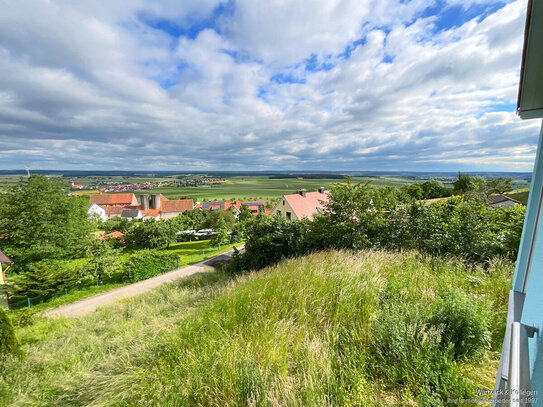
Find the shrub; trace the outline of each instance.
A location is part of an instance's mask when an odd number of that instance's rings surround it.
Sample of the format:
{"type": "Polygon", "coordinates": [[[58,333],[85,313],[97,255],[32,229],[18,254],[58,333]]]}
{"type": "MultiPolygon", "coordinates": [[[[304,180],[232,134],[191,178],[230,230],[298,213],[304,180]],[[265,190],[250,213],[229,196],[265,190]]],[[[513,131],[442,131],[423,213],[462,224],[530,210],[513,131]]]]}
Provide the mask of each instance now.
{"type": "Polygon", "coordinates": [[[131,255],[125,263],[124,267],[129,281],[134,282],[141,281],[164,273],[178,267],[180,262],[180,256],[174,253],[164,253],[157,250],[141,250],[131,255]]]}
{"type": "Polygon", "coordinates": [[[0,307],[0,357],[1,357],[7,354],[12,355],[19,357],[24,357],[24,352],[17,338],[12,324],[6,312],[0,307]]]}
{"type": "Polygon", "coordinates": [[[138,245],[142,247],[151,249],[168,246],[176,240],[176,228],[173,223],[165,220],[161,220],[157,221],[153,219],[146,219],[135,227],[129,230],[125,236],[127,245],[131,246],[138,245]]]}
{"type": "Polygon", "coordinates": [[[246,237],[247,241],[244,254],[240,254],[235,251],[232,261],[229,266],[229,271],[234,273],[242,271],[257,270],[267,266],[275,264],[284,259],[301,255],[306,253],[305,243],[307,234],[308,223],[303,221],[291,221],[275,216],[270,217],[259,217],[247,226],[246,237]]]}
{"type": "Polygon", "coordinates": [[[459,292],[450,292],[438,299],[434,305],[434,312],[430,322],[433,326],[442,330],[441,343],[444,346],[451,346],[454,358],[458,360],[463,359],[468,359],[481,354],[490,346],[490,335],[489,326],[490,316],[486,309],[474,301],[469,299],[463,294],[459,292]]]}
{"type": "Polygon", "coordinates": [[[428,314],[423,305],[392,302],[382,308],[372,326],[372,332],[370,350],[371,359],[370,366],[370,372],[375,376],[382,377],[388,382],[403,386],[417,396],[420,406],[442,405],[442,400],[448,397],[459,398],[467,398],[471,396],[470,384],[462,375],[453,359],[449,349],[444,349],[441,330],[442,326],[436,327],[428,323],[428,314]]]}
{"type": "Polygon", "coordinates": [[[24,308],[17,311],[17,313],[12,316],[12,321],[13,325],[20,328],[32,325],[34,323],[37,312],[34,308],[24,308]]]}
{"type": "Polygon", "coordinates": [[[72,287],[79,283],[84,276],[83,267],[78,265],[70,264],[69,262],[50,260],[46,260],[30,265],[30,270],[24,273],[11,276],[9,282],[10,291],[18,295],[33,297],[49,298],[62,289],[72,287]]]}

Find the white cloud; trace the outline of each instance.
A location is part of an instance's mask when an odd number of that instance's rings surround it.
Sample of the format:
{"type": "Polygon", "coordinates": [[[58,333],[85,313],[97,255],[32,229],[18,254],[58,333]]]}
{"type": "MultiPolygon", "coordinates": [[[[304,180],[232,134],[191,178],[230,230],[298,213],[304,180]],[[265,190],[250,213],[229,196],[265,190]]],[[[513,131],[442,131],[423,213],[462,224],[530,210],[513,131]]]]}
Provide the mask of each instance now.
{"type": "MultiPolygon", "coordinates": [[[[198,169],[445,169],[531,169],[537,135],[537,123],[520,121],[514,114],[524,19],[525,1],[515,1],[482,20],[476,18],[456,28],[440,29],[438,16],[420,17],[434,1],[351,1],[301,2],[236,1],[233,11],[213,17],[214,7],[233,7],[223,2],[117,1],[108,3],[108,9],[96,7],[96,2],[20,1],[15,3],[0,0],[0,157],[4,167],[198,169]],[[171,36],[167,26],[145,24],[146,20],[165,21],[175,28],[201,24],[194,36],[171,36]],[[327,63],[327,69],[308,70],[303,61],[316,54],[317,64],[327,63]]],[[[474,2],[462,1],[464,7],[474,7],[474,2]]]]}

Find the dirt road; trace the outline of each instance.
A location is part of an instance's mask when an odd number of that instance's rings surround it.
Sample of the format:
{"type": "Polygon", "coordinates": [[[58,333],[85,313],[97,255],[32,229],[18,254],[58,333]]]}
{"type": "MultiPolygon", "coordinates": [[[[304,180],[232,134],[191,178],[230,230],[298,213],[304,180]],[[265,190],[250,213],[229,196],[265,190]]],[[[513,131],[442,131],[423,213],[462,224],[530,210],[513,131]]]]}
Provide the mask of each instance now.
{"type": "MultiPolygon", "coordinates": [[[[210,258],[196,264],[183,267],[161,275],[129,285],[121,287],[87,298],[43,312],[45,316],[52,317],[60,316],[69,317],[75,317],[87,314],[95,311],[98,307],[108,305],[120,299],[137,295],[145,292],[157,287],[197,273],[213,270],[213,266],[218,262],[227,262],[233,254],[232,250],[210,258]]],[[[243,245],[239,245],[237,250],[243,250],[243,245]]]]}

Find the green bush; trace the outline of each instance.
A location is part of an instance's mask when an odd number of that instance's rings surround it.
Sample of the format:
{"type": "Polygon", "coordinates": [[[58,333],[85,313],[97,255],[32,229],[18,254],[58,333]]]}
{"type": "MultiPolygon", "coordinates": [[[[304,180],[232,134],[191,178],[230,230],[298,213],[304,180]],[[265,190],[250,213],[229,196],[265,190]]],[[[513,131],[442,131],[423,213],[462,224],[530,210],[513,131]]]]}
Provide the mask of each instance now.
{"type": "Polygon", "coordinates": [[[34,323],[37,312],[32,308],[24,308],[17,311],[17,313],[12,316],[12,321],[13,325],[20,328],[32,325],[34,323]]]}
{"type": "Polygon", "coordinates": [[[0,307],[0,357],[7,355],[13,355],[19,357],[24,357],[24,352],[17,338],[12,324],[6,312],[0,307]]]}
{"type": "Polygon", "coordinates": [[[140,250],[130,256],[124,265],[125,271],[129,281],[134,282],[141,281],[164,273],[178,267],[180,262],[180,256],[174,253],[166,253],[156,250],[140,250]]]}
{"type": "Polygon", "coordinates": [[[370,370],[373,376],[383,378],[387,382],[403,386],[418,398],[419,404],[427,406],[442,405],[442,400],[448,397],[457,398],[470,398],[473,394],[468,381],[463,377],[448,348],[443,348],[442,326],[433,326],[428,323],[428,313],[423,304],[411,304],[394,301],[384,306],[380,311],[372,326],[370,353],[371,357],[370,370]]]}
{"type": "Polygon", "coordinates": [[[235,273],[242,271],[257,270],[267,266],[275,264],[284,259],[298,256],[306,253],[305,245],[307,230],[307,222],[301,221],[289,221],[283,218],[276,216],[269,217],[258,217],[255,221],[248,223],[246,234],[247,239],[245,247],[245,253],[241,254],[235,250],[233,258],[228,267],[230,272],[235,273]]]}
{"type": "Polygon", "coordinates": [[[52,260],[44,260],[39,262],[32,264],[29,271],[19,274],[11,276],[9,282],[10,291],[16,295],[34,297],[49,298],[61,290],[75,286],[84,278],[83,266],[74,264],[69,262],[52,260]]]}
{"type": "Polygon", "coordinates": [[[433,326],[442,330],[441,339],[442,346],[451,346],[455,360],[468,359],[481,354],[490,347],[490,335],[489,326],[490,316],[486,309],[463,294],[457,291],[448,293],[437,300],[434,306],[434,312],[430,322],[433,326]]]}

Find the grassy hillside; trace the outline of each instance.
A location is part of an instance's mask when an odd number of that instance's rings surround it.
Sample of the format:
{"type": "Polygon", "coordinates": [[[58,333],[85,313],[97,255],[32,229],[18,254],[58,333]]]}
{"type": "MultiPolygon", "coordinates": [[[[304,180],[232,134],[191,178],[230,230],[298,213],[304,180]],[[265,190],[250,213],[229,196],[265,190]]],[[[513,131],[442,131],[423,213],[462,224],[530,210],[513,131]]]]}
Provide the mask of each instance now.
{"type": "Polygon", "coordinates": [[[415,254],[325,252],[285,262],[275,267],[233,279],[217,271],[173,284],[78,319],[40,320],[17,331],[28,355],[25,361],[7,360],[0,365],[0,404],[18,406],[129,406],[136,405],[159,406],[366,406],[390,404],[411,405],[442,405],[442,398],[469,397],[477,389],[492,389],[497,362],[497,349],[503,337],[507,298],[512,267],[508,262],[494,262],[486,271],[466,268],[456,262],[429,261],[415,254]]]}

